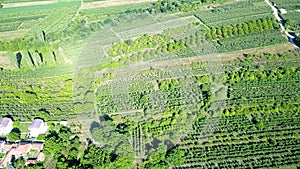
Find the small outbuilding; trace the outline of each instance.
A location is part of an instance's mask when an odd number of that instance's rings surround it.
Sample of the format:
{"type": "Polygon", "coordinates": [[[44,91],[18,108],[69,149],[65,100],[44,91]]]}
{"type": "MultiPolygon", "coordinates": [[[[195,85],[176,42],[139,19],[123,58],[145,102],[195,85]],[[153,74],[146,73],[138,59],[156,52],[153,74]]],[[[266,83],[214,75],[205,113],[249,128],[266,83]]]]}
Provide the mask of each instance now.
{"type": "Polygon", "coordinates": [[[0,135],[8,135],[11,131],[13,128],[13,122],[11,118],[5,117],[1,119],[0,122],[0,135]]]}
{"type": "Polygon", "coordinates": [[[287,14],[287,11],[285,9],[281,8],[280,10],[279,8],[279,13],[282,14],[287,14]]]}

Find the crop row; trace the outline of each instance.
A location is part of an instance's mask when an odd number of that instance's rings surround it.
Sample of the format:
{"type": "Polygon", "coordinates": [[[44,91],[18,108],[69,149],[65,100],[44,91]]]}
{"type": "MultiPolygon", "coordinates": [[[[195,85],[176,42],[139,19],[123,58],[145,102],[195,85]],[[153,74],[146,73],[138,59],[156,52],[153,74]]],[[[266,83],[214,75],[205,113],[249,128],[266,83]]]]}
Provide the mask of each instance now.
{"type": "Polygon", "coordinates": [[[299,9],[300,2],[297,0],[288,0],[284,1],[278,0],[272,0],[278,8],[284,8],[290,10],[295,10],[299,9]]]}
{"type": "Polygon", "coordinates": [[[33,117],[38,117],[43,118],[46,120],[52,120],[65,119],[70,118],[75,116],[73,109],[73,101],[68,101],[70,102],[64,102],[44,103],[28,103],[24,104],[16,102],[6,103],[1,103],[0,106],[0,111],[2,116],[9,115],[10,115],[16,120],[32,120],[33,117]]]}
{"type": "MultiPolygon", "coordinates": [[[[300,129],[297,125],[299,122],[299,115],[297,110],[292,111],[265,113],[248,116],[243,115],[209,119],[207,118],[201,118],[193,123],[193,129],[189,132],[188,136],[183,139],[180,147],[186,151],[185,166],[198,167],[213,167],[211,162],[215,163],[217,158],[219,164],[224,163],[229,166],[239,168],[243,166],[252,166],[259,165],[262,167],[266,166],[265,161],[260,161],[254,164],[250,163],[245,163],[241,164],[234,161],[236,159],[248,161],[248,160],[266,157],[270,157],[270,161],[273,157],[280,156],[290,158],[289,165],[297,165],[297,158],[299,149],[299,143],[298,134],[300,129]],[[210,127],[209,123],[215,126],[212,132],[207,132],[210,127]],[[201,144],[198,143],[200,139],[201,144]]],[[[275,166],[283,161],[272,161],[271,166],[275,166]]],[[[190,168],[188,167],[180,166],[183,168],[190,168]]]]}
{"type": "Polygon", "coordinates": [[[282,35],[281,35],[280,31],[276,30],[268,30],[270,31],[266,31],[263,33],[258,33],[245,35],[237,37],[228,38],[220,40],[215,45],[218,50],[218,52],[227,52],[253,48],[264,46],[268,46],[272,45],[285,43],[287,42],[286,38],[282,35]]]}
{"type": "Polygon", "coordinates": [[[289,96],[294,95],[299,95],[300,91],[299,90],[300,86],[299,83],[291,83],[293,84],[280,85],[264,86],[252,87],[248,87],[240,89],[234,88],[230,89],[229,95],[230,99],[239,98],[239,97],[250,98],[264,97],[281,96],[285,95],[289,96]]]}
{"type": "Polygon", "coordinates": [[[267,5],[263,5],[257,6],[253,3],[248,4],[250,3],[247,1],[240,1],[242,2],[238,2],[231,4],[225,5],[218,7],[217,7],[212,10],[204,10],[196,13],[195,16],[205,23],[211,27],[212,26],[221,26],[230,24],[243,22],[248,21],[262,17],[266,16],[270,16],[271,12],[271,11],[267,5]]]}
{"type": "Polygon", "coordinates": [[[0,32],[10,31],[17,30],[21,24],[21,22],[9,22],[5,23],[1,23],[0,30],[0,32]]]}

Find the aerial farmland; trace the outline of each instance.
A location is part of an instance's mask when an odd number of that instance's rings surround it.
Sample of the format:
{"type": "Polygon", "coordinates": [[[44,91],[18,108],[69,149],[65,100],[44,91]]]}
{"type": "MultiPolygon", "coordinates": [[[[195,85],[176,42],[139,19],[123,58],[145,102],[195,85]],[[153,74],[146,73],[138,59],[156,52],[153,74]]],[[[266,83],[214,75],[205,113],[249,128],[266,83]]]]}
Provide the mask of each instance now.
{"type": "Polygon", "coordinates": [[[0,0],[0,119],[0,151],[0,168],[66,169],[71,168],[161,169],[218,168],[289,168],[296,169],[300,167],[300,21],[300,2],[296,0],[198,0],[63,0],[0,0]]]}

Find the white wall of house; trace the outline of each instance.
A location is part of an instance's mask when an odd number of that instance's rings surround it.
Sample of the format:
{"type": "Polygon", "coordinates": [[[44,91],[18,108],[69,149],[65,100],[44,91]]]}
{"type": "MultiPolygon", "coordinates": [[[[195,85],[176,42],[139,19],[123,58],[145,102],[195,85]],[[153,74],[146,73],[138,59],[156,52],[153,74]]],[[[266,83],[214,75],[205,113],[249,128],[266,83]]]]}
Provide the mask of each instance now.
{"type": "Polygon", "coordinates": [[[8,135],[11,131],[13,128],[13,121],[10,120],[7,126],[6,127],[2,126],[0,126],[0,135],[8,135]]]}

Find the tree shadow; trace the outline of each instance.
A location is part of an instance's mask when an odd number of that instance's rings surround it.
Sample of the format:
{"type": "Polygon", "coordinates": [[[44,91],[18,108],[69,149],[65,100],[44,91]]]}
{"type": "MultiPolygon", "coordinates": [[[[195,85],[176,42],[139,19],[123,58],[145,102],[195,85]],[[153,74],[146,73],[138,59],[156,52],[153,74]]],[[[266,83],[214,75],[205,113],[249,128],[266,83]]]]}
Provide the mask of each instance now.
{"type": "Polygon", "coordinates": [[[100,123],[96,122],[97,121],[93,121],[90,126],[90,130],[91,134],[92,132],[95,128],[101,128],[101,127],[100,123]]]}
{"type": "Polygon", "coordinates": [[[18,63],[18,68],[20,68],[22,59],[22,55],[21,52],[18,52],[16,55],[17,65],[18,63]]]}

